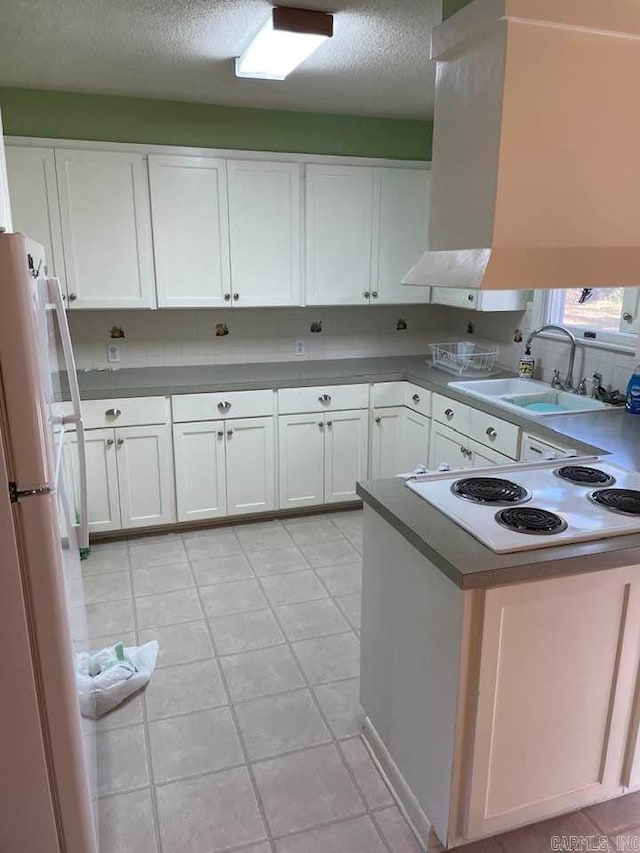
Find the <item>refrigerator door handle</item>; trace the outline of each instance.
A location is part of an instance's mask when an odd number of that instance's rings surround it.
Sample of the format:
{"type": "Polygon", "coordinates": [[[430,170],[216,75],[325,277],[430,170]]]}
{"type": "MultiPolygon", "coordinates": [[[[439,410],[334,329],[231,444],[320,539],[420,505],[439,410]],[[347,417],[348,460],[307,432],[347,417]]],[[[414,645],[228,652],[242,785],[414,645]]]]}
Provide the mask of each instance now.
{"type": "Polygon", "coordinates": [[[79,470],[80,504],[79,513],[80,517],[77,532],[78,545],[82,549],[89,547],[88,516],[87,469],[84,425],[82,416],[79,387],[71,338],[60,282],[57,278],[50,277],[46,279],[50,301],[55,307],[72,403],[73,415],[63,417],[63,423],[73,423],[76,428],[79,470]]]}

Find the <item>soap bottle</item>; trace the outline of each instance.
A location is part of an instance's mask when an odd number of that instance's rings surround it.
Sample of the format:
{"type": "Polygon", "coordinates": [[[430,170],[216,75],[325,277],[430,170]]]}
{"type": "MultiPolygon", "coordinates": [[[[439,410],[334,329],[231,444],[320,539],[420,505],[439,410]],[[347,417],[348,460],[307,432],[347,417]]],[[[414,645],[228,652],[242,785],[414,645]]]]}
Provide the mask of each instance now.
{"type": "Polygon", "coordinates": [[[531,356],[531,352],[530,348],[527,348],[524,355],[519,359],[519,369],[518,374],[520,379],[533,379],[535,364],[535,359],[531,356]]]}
{"type": "Polygon", "coordinates": [[[629,413],[640,414],[640,364],[637,364],[628,384],[625,408],[629,413]]]}

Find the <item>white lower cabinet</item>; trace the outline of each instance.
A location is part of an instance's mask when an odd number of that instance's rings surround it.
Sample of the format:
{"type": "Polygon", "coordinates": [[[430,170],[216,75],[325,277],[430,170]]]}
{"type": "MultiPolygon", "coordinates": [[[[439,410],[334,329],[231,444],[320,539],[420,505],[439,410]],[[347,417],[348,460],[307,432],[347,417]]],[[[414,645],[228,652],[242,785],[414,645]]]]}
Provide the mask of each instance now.
{"type": "Polygon", "coordinates": [[[421,414],[402,407],[379,408],[373,411],[371,439],[371,478],[390,478],[402,473],[414,470],[418,465],[428,465],[429,449],[430,419],[421,414]]]}
{"type": "Polygon", "coordinates": [[[175,521],[175,500],[173,484],[173,462],[171,431],[168,425],[155,426],[140,426],[117,428],[115,432],[119,495],[122,527],[126,529],[165,524],[175,521]]]}
{"type": "Polygon", "coordinates": [[[273,417],[173,424],[176,481],[177,513],[178,521],[191,521],[274,510],[275,506],[275,447],[273,417]]]}
{"type": "Polygon", "coordinates": [[[434,421],[432,428],[429,456],[429,467],[435,470],[445,465],[454,470],[467,468],[471,467],[471,459],[468,454],[468,438],[450,428],[434,421]]]}
{"type": "Polygon", "coordinates": [[[355,487],[356,481],[365,478],[367,473],[368,441],[368,410],[284,415],[279,416],[279,452],[280,508],[290,508],[353,500],[356,498],[355,487]]]}
{"type": "Polygon", "coordinates": [[[470,439],[468,443],[468,448],[471,455],[469,460],[471,468],[484,467],[492,465],[513,464],[513,459],[490,448],[488,448],[470,439]]]}
{"type": "MultiPolygon", "coordinates": [[[[89,529],[93,533],[166,524],[175,520],[173,476],[173,457],[170,427],[166,425],[145,426],[87,430],[85,436],[87,463],[87,482],[89,529]]],[[[75,482],[78,482],[77,457],[72,452],[71,463],[75,482]]]]}

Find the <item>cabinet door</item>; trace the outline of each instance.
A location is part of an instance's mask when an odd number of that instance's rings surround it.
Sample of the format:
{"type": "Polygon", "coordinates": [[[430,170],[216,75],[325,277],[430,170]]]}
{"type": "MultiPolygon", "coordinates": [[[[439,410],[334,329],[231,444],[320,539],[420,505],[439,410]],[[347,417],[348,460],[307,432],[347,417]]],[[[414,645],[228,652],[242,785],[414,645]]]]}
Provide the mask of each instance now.
{"type": "Polygon", "coordinates": [[[191,521],[221,517],[227,515],[225,462],[224,421],[206,421],[174,424],[173,429],[177,512],[178,521],[191,521]]]}
{"type": "Polygon", "coordinates": [[[283,415],[279,417],[279,508],[294,508],[322,504],[324,500],[324,415],[317,413],[299,415],[283,415]]]}
{"type": "Polygon", "coordinates": [[[275,509],[275,454],[274,421],[272,417],[228,420],[225,422],[226,444],[227,514],[234,515],[268,511],[275,509]]]}
{"type": "Polygon", "coordinates": [[[523,311],[526,307],[527,291],[483,291],[454,288],[432,287],[431,303],[454,307],[458,307],[487,312],[514,311],[523,311]]]}
{"type": "Polygon", "coordinates": [[[356,482],[367,478],[369,415],[367,410],[334,412],[325,416],[326,423],[325,432],[325,503],[333,503],[356,500],[356,482]]]}
{"type": "Polygon", "coordinates": [[[420,465],[428,467],[429,463],[429,451],[431,423],[430,419],[419,413],[405,408],[403,412],[399,460],[400,472],[410,472],[420,465]]]}
{"type": "Polygon", "coordinates": [[[0,228],[10,232],[14,230],[12,220],[7,177],[6,171],[5,148],[1,113],[0,116],[0,228]]]}
{"type": "Polygon", "coordinates": [[[470,766],[470,784],[466,840],[493,834],[615,796],[621,789],[621,767],[628,730],[629,713],[636,684],[640,618],[638,591],[634,579],[637,566],[586,575],[508,586],[486,591],[478,681],[473,693],[478,699],[470,766]]]}
{"type": "Polygon", "coordinates": [[[49,274],[56,276],[61,280],[63,293],[67,293],[63,257],[62,236],[55,166],[54,149],[8,146],[6,150],[8,181],[14,230],[24,233],[44,247],[49,274]]]}
{"type": "MultiPolygon", "coordinates": [[[[95,533],[120,529],[121,523],[115,441],[113,429],[85,430],[85,445],[87,468],[87,491],[89,526],[90,532],[95,533]]],[[[68,452],[65,462],[71,468],[74,486],[73,490],[75,499],[80,494],[77,443],[75,435],[69,439],[68,452]]]]}
{"type": "Polygon", "coordinates": [[[359,166],[342,166],[308,165],[306,169],[306,302],[310,305],[368,304],[371,288],[371,265],[373,209],[373,169],[359,166]]]}
{"type": "Polygon", "coordinates": [[[301,275],[300,262],[301,224],[301,165],[291,162],[227,161],[229,193],[229,212],[231,283],[235,306],[281,306],[301,304],[301,275]]]}
{"type": "Polygon", "coordinates": [[[124,427],[115,430],[117,452],[118,480],[123,528],[135,528],[169,523],[175,520],[175,502],[171,429],[168,425],[154,426],[124,427]]]}
{"type": "Polygon", "coordinates": [[[429,455],[429,468],[436,469],[442,465],[447,465],[453,470],[469,468],[470,462],[466,437],[445,426],[434,421],[432,426],[429,455]]]}
{"type": "Polygon", "coordinates": [[[403,278],[427,248],[428,222],[428,199],[431,173],[427,170],[382,168],[375,170],[375,179],[378,214],[374,229],[374,261],[373,265],[372,302],[385,304],[426,303],[430,302],[430,287],[413,287],[401,284],[403,278]]]}
{"type": "Polygon", "coordinates": [[[393,477],[404,470],[401,465],[402,428],[405,409],[401,407],[375,408],[373,412],[371,431],[371,477],[375,479],[393,477]]]}
{"type": "Polygon", "coordinates": [[[479,467],[484,467],[492,465],[496,465],[513,464],[513,459],[490,448],[488,448],[477,442],[469,440],[469,450],[471,454],[470,462],[470,466],[474,468],[479,467]]]}
{"type": "Polygon", "coordinates": [[[99,151],[58,149],[55,153],[66,273],[70,308],[149,308],[154,306],[154,281],[150,213],[146,162],[142,155],[99,151]]]}
{"type": "Polygon", "coordinates": [[[217,307],[231,304],[230,286],[226,172],[224,160],[209,158],[161,156],[149,156],[149,169],[158,301],[159,307],[217,307]]]}

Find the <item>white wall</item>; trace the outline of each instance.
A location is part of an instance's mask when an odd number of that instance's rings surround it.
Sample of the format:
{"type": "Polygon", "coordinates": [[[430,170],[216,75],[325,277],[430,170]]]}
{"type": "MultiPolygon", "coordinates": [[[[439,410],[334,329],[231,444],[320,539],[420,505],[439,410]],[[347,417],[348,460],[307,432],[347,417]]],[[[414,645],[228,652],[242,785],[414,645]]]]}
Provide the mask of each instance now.
{"type": "Polygon", "coordinates": [[[68,313],[78,368],[83,369],[107,368],[107,344],[118,343],[121,354],[120,368],[172,365],[215,364],[248,362],[311,360],[393,355],[428,354],[428,342],[442,339],[439,321],[440,311],[427,306],[272,309],[139,311],[81,311],[68,313]],[[112,341],[109,334],[113,325],[124,327],[127,339],[112,341]],[[216,338],[215,325],[227,323],[231,334],[216,338]],[[305,340],[306,356],[295,355],[295,340],[305,340]],[[322,321],[323,331],[319,334],[309,333],[312,321],[322,321]],[[396,323],[400,317],[408,322],[407,331],[396,331],[396,323]]]}

